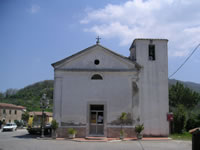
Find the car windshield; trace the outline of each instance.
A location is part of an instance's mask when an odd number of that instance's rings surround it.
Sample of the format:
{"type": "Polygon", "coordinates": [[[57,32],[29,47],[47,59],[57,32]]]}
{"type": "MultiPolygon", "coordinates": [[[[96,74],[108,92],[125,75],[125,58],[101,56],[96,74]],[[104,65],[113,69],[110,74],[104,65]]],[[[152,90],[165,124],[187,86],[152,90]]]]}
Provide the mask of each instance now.
{"type": "Polygon", "coordinates": [[[6,126],[12,126],[12,124],[6,124],[6,126]]]}

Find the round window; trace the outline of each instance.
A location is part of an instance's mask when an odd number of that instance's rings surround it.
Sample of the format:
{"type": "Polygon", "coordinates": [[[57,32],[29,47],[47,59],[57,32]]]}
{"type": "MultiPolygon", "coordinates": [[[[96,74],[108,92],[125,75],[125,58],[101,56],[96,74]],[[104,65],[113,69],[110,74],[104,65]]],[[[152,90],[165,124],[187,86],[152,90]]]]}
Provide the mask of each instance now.
{"type": "Polygon", "coordinates": [[[101,62],[97,59],[95,61],[94,59],[94,64],[97,65],[101,62]]]}

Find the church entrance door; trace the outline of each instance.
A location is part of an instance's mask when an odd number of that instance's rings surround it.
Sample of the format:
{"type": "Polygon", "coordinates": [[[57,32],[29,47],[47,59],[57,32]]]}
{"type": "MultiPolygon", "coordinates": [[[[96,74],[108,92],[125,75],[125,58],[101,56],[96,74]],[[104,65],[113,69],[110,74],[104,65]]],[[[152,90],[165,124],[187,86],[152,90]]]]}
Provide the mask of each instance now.
{"type": "Polygon", "coordinates": [[[92,136],[103,136],[104,134],[104,105],[90,105],[90,119],[89,134],[92,136]]]}

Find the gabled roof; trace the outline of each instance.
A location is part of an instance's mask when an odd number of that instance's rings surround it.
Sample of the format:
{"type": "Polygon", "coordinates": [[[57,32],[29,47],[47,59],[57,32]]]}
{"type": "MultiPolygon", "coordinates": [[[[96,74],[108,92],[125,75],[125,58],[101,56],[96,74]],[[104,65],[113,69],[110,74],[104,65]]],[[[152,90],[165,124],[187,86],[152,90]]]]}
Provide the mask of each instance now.
{"type": "Polygon", "coordinates": [[[82,54],[83,53],[84,53],[92,49],[93,48],[98,46],[106,50],[116,56],[122,58],[120,59],[124,59],[124,60],[129,62],[130,63],[135,64],[136,68],[140,69],[141,67],[140,65],[135,62],[134,62],[128,58],[117,53],[112,51],[112,50],[109,49],[99,44],[94,44],[96,45],[93,45],[83,50],[68,57],[56,62],[52,64],[51,65],[55,68],[56,66],[61,64],[70,59],[72,59],[77,56],[82,54]]]}
{"type": "Polygon", "coordinates": [[[25,109],[25,107],[12,104],[4,103],[0,103],[0,108],[4,108],[17,109],[25,109]]]}

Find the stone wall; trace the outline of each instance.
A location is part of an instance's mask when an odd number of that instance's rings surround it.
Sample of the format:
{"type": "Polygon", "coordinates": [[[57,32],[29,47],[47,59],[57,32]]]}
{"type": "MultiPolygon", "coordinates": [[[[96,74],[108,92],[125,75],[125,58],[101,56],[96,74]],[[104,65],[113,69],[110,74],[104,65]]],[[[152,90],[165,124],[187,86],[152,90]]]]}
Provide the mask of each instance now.
{"type": "MultiPolygon", "coordinates": [[[[121,129],[120,127],[115,128],[117,127],[108,127],[107,130],[107,137],[110,138],[116,138],[120,137],[120,133],[121,129]]],[[[134,128],[133,128],[129,127],[131,128],[123,128],[123,129],[125,133],[125,137],[136,137],[136,132],[135,134],[134,128]]]]}
{"type": "MultiPolygon", "coordinates": [[[[57,129],[57,133],[59,138],[68,138],[68,129],[71,127],[61,127],[57,129]]],[[[77,132],[76,137],[80,138],[84,138],[86,135],[86,128],[84,127],[73,127],[77,132]]]]}
{"type": "MultiPolygon", "coordinates": [[[[120,137],[120,133],[121,129],[120,127],[108,127],[107,130],[107,137],[110,138],[116,138],[120,137]]],[[[68,131],[69,127],[59,127],[57,131],[58,137],[63,138],[68,138],[68,131]]],[[[84,127],[74,127],[74,128],[77,132],[76,137],[79,138],[85,138],[86,136],[86,128],[84,127]]],[[[125,137],[136,137],[136,132],[135,134],[134,128],[129,127],[127,128],[128,127],[124,128],[123,129],[125,133],[125,137]]]]}

